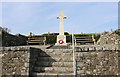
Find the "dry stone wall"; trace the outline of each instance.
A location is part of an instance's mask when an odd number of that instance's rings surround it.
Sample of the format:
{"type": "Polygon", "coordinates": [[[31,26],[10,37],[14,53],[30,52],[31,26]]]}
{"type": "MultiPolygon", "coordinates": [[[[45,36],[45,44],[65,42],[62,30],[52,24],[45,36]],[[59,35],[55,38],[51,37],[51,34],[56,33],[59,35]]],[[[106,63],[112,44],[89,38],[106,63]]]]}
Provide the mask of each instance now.
{"type": "Polygon", "coordinates": [[[36,49],[29,47],[2,47],[0,52],[2,52],[0,55],[2,55],[2,76],[6,76],[9,75],[7,76],[13,75],[11,76],[18,75],[24,75],[29,76],[27,75],[31,74],[32,69],[34,66],[35,60],[36,62],[36,57],[38,57],[39,50],[37,49],[36,49]]]}
{"type": "Polygon", "coordinates": [[[110,32],[101,34],[100,38],[97,42],[98,46],[99,45],[112,44],[112,45],[115,44],[119,44],[120,40],[119,41],[120,37],[119,35],[118,35],[113,31],[114,32],[110,32]]]}
{"type": "Polygon", "coordinates": [[[0,46],[5,46],[3,47],[10,46],[14,46],[27,45],[27,37],[24,36],[19,34],[20,35],[13,35],[6,32],[0,31],[0,46]]]}
{"type": "Polygon", "coordinates": [[[77,47],[76,49],[76,53],[77,69],[77,74],[80,75],[117,75],[119,74],[118,65],[118,59],[119,55],[118,57],[119,52],[118,49],[118,45],[114,46],[116,45],[108,45],[104,46],[95,46],[81,47],[77,47]]]}

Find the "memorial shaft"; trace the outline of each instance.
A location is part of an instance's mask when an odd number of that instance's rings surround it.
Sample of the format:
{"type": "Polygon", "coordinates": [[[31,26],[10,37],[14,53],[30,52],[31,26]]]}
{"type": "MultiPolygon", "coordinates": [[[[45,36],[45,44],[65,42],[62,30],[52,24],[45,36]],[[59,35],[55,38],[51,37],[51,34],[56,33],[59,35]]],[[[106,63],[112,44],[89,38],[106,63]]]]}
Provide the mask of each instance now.
{"type": "Polygon", "coordinates": [[[59,32],[59,35],[64,35],[64,29],[63,18],[60,18],[60,23],[59,28],[60,26],[59,30],[60,28],[59,32]]]}
{"type": "Polygon", "coordinates": [[[66,14],[65,16],[62,10],[60,13],[61,14],[56,17],[60,19],[59,31],[59,35],[64,35],[64,28],[63,19],[66,18],[66,14]]]}

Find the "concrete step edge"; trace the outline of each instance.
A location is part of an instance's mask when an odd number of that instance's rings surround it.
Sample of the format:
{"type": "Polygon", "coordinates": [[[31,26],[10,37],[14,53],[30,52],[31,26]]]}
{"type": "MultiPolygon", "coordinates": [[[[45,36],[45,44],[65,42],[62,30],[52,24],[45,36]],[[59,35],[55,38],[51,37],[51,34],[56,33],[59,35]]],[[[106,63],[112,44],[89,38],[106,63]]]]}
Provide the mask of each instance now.
{"type": "Polygon", "coordinates": [[[53,66],[64,67],[73,67],[73,62],[36,62],[36,65],[39,66],[50,66],[55,67],[53,66]]]}
{"type": "Polygon", "coordinates": [[[37,72],[60,72],[58,73],[63,72],[64,72],[68,73],[69,71],[69,73],[72,72],[73,72],[73,67],[34,67],[34,71],[37,72]]]}
{"type": "Polygon", "coordinates": [[[50,61],[54,62],[61,61],[73,61],[73,57],[38,57],[38,61],[50,61]]]}
{"type": "Polygon", "coordinates": [[[59,73],[37,73],[35,72],[31,75],[74,75],[74,73],[61,73],[63,74],[59,73]]]}

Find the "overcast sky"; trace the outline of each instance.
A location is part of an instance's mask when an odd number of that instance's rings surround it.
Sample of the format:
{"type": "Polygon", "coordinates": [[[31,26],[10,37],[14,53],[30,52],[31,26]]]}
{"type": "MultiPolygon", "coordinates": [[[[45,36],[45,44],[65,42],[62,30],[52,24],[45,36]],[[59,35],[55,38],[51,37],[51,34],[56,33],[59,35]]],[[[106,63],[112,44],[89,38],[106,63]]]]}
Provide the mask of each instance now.
{"type": "Polygon", "coordinates": [[[41,34],[49,32],[59,32],[59,19],[56,18],[56,16],[61,12],[59,11],[64,11],[64,14],[67,15],[67,19],[64,19],[64,31],[71,33],[74,31],[74,33],[82,33],[80,32],[87,33],[92,33],[97,32],[110,31],[111,27],[114,30],[118,28],[118,3],[116,2],[73,2],[75,3],[71,2],[4,2],[2,5],[2,22],[3,20],[2,26],[11,29],[11,33],[15,34],[19,33],[27,35],[30,33],[28,32],[32,32],[35,34],[41,34]]]}

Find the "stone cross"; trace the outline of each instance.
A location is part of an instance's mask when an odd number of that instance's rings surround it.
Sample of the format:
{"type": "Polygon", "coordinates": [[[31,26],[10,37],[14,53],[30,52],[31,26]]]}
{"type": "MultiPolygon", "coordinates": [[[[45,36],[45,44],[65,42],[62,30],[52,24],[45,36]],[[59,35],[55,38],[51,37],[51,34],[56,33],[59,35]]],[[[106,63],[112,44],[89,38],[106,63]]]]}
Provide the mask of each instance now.
{"type": "Polygon", "coordinates": [[[59,31],[59,35],[64,35],[64,30],[63,19],[67,17],[66,14],[65,16],[62,10],[60,13],[60,15],[57,15],[57,20],[59,17],[60,21],[59,31]]]}
{"type": "Polygon", "coordinates": [[[59,35],[57,35],[57,43],[54,45],[67,45],[66,40],[66,36],[64,34],[64,30],[63,19],[67,17],[66,14],[65,16],[62,10],[60,13],[60,15],[56,15],[58,16],[56,17],[60,19],[59,31],[59,35]]]}

